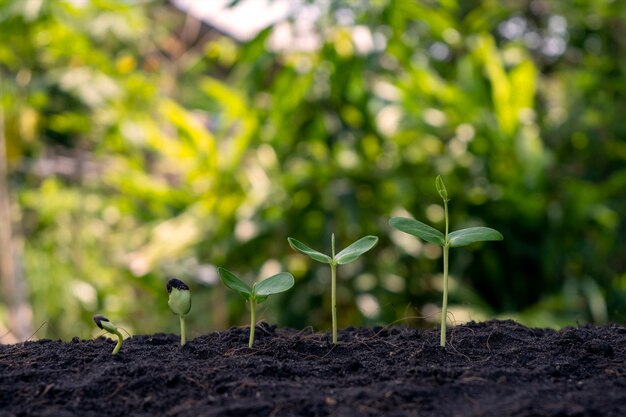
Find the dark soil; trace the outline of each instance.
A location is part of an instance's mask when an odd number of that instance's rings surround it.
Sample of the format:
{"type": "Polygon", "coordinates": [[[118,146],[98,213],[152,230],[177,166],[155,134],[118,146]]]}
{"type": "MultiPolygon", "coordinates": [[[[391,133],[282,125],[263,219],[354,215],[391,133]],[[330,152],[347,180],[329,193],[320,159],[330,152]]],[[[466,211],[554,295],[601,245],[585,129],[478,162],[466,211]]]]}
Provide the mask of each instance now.
{"type": "Polygon", "coordinates": [[[257,325],[257,340],[253,349],[247,348],[247,328],[237,328],[196,338],[181,349],[177,335],[136,336],[126,340],[119,355],[112,357],[113,341],[105,339],[65,342],[47,340],[0,346],[0,417],[19,416],[81,417],[104,416],[503,416],[626,416],[626,327],[614,325],[567,328],[560,331],[528,328],[510,321],[491,321],[458,326],[451,329],[447,348],[440,348],[438,333],[401,327],[364,329],[347,329],[340,332],[340,343],[332,348],[327,334],[276,328],[265,324],[257,325]]]}

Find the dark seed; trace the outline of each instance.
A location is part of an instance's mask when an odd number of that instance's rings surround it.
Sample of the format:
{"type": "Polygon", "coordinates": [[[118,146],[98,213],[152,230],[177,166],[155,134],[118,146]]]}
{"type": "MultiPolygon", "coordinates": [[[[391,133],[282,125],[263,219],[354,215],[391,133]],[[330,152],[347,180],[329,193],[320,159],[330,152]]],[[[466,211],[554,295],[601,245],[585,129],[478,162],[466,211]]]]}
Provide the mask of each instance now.
{"type": "Polygon", "coordinates": [[[183,282],[182,281],[175,278],[170,278],[172,279],[169,279],[166,286],[168,294],[171,293],[172,288],[175,288],[179,290],[189,290],[189,287],[183,282]]]}

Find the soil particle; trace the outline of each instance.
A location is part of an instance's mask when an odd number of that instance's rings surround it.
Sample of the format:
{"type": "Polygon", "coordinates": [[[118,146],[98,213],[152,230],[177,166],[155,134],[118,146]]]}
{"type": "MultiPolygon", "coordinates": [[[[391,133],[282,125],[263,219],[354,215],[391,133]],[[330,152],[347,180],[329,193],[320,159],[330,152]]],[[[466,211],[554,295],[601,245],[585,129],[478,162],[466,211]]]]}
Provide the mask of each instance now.
{"type": "Polygon", "coordinates": [[[178,335],[155,334],[128,338],[117,356],[110,355],[115,343],[108,339],[60,341],[43,340],[12,345],[0,345],[0,417],[43,416],[65,417],[116,416],[248,416],[390,416],[394,417],[425,416],[626,416],[626,328],[617,325],[568,328],[558,331],[528,328],[511,321],[489,321],[452,327],[446,349],[439,347],[439,333],[403,327],[346,329],[340,332],[338,346],[332,346],[328,334],[277,328],[261,322],[257,326],[257,338],[253,350],[247,347],[248,328],[236,328],[199,337],[180,347],[178,335]]]}

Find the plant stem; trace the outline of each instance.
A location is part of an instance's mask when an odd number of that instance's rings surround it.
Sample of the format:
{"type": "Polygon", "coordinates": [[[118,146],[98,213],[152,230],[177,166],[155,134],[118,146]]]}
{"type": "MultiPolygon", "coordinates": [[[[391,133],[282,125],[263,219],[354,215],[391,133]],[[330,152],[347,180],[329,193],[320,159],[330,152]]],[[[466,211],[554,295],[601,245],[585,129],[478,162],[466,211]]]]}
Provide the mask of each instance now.
{"type": "Polygon", "coordinates": [[[440,338],[440,345],[445,348],[446,342],[447,309],[448,299],[448,265],[449,245],[448,238],[449,224],[447,200],[444,197],[445,228],[445,244],[443,248],[443,294],[440,338]]]}
{"type": "Polygon", "coordinates": [[[336,303],[336,265],[333,263],[331,263],[331,293],[332,315],[332,338],[333,344],[337,344],[337,326],[336,303]]]}
{"type": "Polygon", "coordinates": [[[186,328],[185,319],[183,315],[179,316],[180,320],[181,338],[181,346],[184,346],[186,343],[186,328]]]}
{"type": "Polygon", "coordinates": [[[446,335],[447,315],[448,293],[448,258],[449,246],[445,245],[443,249],[444,274],[443,279],[443,295],[441,323],[440,341],[440,345],[445,348],[446,342],[446,335]]]}
{"type": "Polygon", "coordinates": [[[331,250],[332,258],[330,266],[331,266],[331,304],[332,326],[332,338],[333,344],[337,344],[337,326],[336,303],[336,273],[335,250],[335,237],[332,233],[331,240],[331,250]]]}
{"type": "Polygon", "coordinates": [[[249,344],[249,348],[252,348],[254,342],[255,328],[256,324],[255,315],[255,302],[253,299],[250,301],[251,309],[251,324],[250,329],[249,344]]]}
{"type": "Polygon", "coordinates": [[[118,331],[116,331],[115,334],[117,335],[118,339],[118,341],[112,353],[114,355],[116,355],[120,350],[122,346],[123,342],[123,338],[122,334],[118,331]]]}

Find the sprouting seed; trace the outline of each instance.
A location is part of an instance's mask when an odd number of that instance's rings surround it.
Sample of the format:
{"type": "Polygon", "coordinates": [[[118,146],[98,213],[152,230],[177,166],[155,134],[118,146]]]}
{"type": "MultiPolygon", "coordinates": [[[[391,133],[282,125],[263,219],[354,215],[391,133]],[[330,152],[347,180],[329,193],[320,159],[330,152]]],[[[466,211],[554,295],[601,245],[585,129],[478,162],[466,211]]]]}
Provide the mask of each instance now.
{"type": "Polygon", "coordinates": [[[189,288],[183,281],[173,278],[168,280],[166,287],[168,294],[169,294],[168,305],[172,311],[179,316],[180,324],[181,346],[186,345],[186,327],[185,318],[191,308],[191,297],[189,288]]]}
{"type": "Polygon", "coordinates": [[[92,317],[94,321],[99,328],[117,336],[118,337],[118,341],[112,352],[113,355],[116,355],[120,350],[122,346],[123,342],[123,337],[121,333],[109,320],[109,319],[101,315],[96,315],[92,317]]]}

